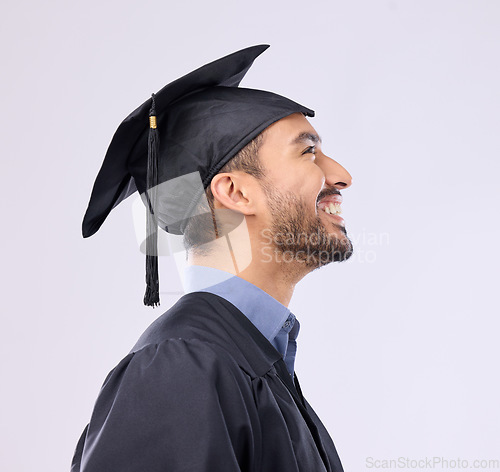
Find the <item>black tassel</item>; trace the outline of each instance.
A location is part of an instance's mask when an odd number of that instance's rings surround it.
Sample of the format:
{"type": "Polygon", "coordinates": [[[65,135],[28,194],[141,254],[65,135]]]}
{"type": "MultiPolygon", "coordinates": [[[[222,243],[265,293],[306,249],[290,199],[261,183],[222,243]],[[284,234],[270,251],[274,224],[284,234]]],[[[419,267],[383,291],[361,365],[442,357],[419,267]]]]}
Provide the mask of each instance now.
{"type": "Polygon", "coordinates": [[[145,305],[154,307],[160,304],[159,295],[158,254],[158,229],[156,215],[156,203],[158,179],[159,134],[157,129],[155,95],[152,93],[152,104],[149,115],[150,128],[149,129],[148,149],[147,172],[147,181],[146,198],[148,205],[147,212],[146,257],[146,290],[144,300],[145,305]]]}

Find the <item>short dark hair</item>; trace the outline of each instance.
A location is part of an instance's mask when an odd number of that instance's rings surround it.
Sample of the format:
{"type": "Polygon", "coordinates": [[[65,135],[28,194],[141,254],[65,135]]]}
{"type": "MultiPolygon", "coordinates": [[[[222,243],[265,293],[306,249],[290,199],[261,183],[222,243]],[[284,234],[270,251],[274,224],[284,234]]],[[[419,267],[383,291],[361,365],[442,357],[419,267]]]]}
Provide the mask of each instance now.
{"type": "MultiPolygon", "coordinates": [[[[196,213],[198,216],[189,219],[184,230],[184,246],[186,250],[192,250],[201,254],[206,254],[206,251],[202,250],[200,246],[216,239],[219,235],[214,210],[214,197],[210,185],[205,189],[206,201],[203,199],[199,202],[196,213]]],[[[264,139],[264,131],[251,141],[243,148],[230,160],[221,169],[218,173],[224,173],[239,170],[251,175],[257,179],[262,180],[265,176],[265,170],[259,159],[258,154],[264,139]]]]}

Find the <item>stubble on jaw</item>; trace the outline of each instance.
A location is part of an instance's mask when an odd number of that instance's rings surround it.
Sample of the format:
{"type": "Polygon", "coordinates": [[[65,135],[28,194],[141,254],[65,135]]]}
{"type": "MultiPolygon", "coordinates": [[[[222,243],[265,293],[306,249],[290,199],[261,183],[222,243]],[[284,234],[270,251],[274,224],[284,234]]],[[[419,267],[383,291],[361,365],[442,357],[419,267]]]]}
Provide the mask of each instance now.
{"type": "Polygon", "coordinates": [[[353,246],[344,227],[332,222],[330,223],[335,232],[329,232],[319,215],[311,215],[306,203],[303,198],[291,192],[281,194],[270,182],[264,182],[262,186],[266,195],[272,218],[271,226],[268,231],[267,239],[277,262],[290,263],[291,266],[296,266],[296,270],[289,267],[293,272],[312,271],[330,263],[347,260],[353,254],[353,246]]]}

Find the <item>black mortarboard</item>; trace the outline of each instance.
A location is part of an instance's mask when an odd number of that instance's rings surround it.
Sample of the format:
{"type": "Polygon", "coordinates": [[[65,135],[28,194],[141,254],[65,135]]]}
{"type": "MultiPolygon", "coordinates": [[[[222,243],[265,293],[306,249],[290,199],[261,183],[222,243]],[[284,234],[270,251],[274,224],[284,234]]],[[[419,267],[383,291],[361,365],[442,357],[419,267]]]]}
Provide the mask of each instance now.
{"type": "Polygon", "coordinates": [[[312,117],[315,112],[275,93],[237,87],[256,58],[270,46],[260,45],[241,50],[206,65],[165,86],[129,115],[119,126],[113,137],[95,182],[82,227],[84,238],[93,235],[100,227],[112,209],[137,190],[148,208],[148,217],[146,281],[148,286],[144,302],[155,307],[159,300],[158,291],[156,225],[173,234],[183,234],[187,219],[191,217],[196,203],[219,170],[246,145],[271,124],[293,113],[299,112],[312,117]],[[161,212],[155,211],[158,197],[161,201],[161,212]]]}

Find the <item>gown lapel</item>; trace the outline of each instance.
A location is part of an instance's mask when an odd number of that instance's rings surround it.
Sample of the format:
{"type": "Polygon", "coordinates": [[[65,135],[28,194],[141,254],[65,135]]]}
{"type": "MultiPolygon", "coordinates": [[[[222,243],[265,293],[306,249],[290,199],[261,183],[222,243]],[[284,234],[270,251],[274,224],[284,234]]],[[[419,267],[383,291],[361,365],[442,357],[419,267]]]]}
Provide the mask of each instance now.
{"type": "MultiPolygon", "coordinates": [[[[267,374],[274,377],[273,382],[275,388],[280,390],[280,396],[283,392],[280,385],[276,381],[276,376],[288,391],[308,428],[324,467],[327,472],[332,472],[332,466],[337,470],[343,470],[338,460],[334,446],[328,449],[328,433],[323,429],[320,421],[304,398],[301,391],[297,376],[291,376],[281,355],[250,321],[246,316],[229,302],[216,294],[197,292],[185,296],[206,299],[212,306],[212,310],[206,310],[207,319],[203,318],[203,330],[206,324],[218,335],[214,338],[227,340],[227,336],[234,342],[238,349],[234,349],[235,359],[239,359],[251,374],[252,378],[256,376],[261,377],[267,374]],[[321,433],[325,439],[326,451],[323,443],[321,433]],[[331,452],[330,457],[325,451],[331,452]]],[[[145,332],[136,345],[138,350],[143,345],[155,342],[156,336],[163,340],[163,332],[160,323],[155,328],[145,332]]],[[[74,456],[71,472],[79,472],[85,440],[89,426],[88,424],[80,438],[74,456]]],[[[319,464],[316,452],[312,450],[314,456],[314,464],[319,464]]],[[[170,324],[171,329],[175,329],[175,324],[170,324]]],[[[189,325],[189,315],[186,321],[189,325]]]]}
{"type": "Polygon", "coordinates": [[[305,401],[299,386],[297,377],[292,378],[281,355],[265,337],[245,315],[241,311],[228,301],[217,294],[194,292],[189,295],[196,296],[201,296],[218,300],[229,312],[219,311],[219,316],[222,316],[226,321],[234,326],[234,322],[242,328],[241,339],[238,340],[238,345],[245,357],[252,365],[255,372],[259,375],[263,375],[274,367],[278,377],[288,390],[303,418],[311,434],[324,465],[327,472],[332,472],[332,468],[324,447],[321,438],[318,428],[307,410],[305,401]],[[250,336],[253,342],[247,340],[245,334],[250,336]]]}
{"type": "Polygon", "coordinates": [[[299,385],[297,376],[294,374],[295,385],[287,369],[283,359],[279,359],[274,365],[278,376],[288,390],[294,400],[308,427],[314,440],[319,453],[324,463],[325,467],[328,472],[331,472],[331,468],[328,457],[322,443],[319,431],[316,425],[307,411],[305,402],[299,385]]]}

